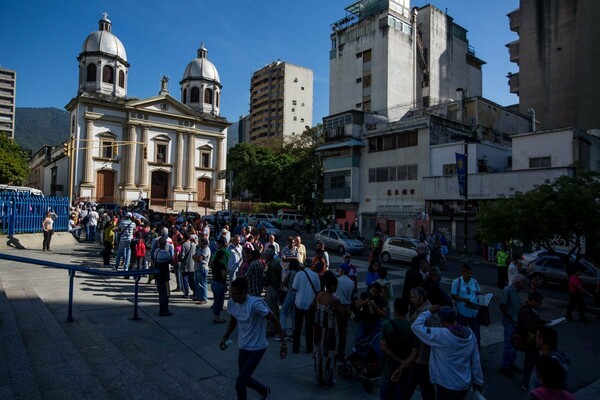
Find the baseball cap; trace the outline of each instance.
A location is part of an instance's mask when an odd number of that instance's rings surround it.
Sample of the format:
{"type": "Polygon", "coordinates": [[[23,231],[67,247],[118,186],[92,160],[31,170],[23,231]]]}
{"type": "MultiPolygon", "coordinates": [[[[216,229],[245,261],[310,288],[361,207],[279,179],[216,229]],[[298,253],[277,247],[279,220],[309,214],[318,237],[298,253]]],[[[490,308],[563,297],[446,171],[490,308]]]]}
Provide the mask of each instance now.
{"type": "Polygon", "coordinates": [[[346,252],[343,254],[343,258],[351,258],[351,257],[350,253],[346,252]]]}
{"type": "Polygon", "coordinates": [[[164,227],[161,230],[161,234],[164,235],[168,235],[168,228],[164,227]]]}
{"type": "Polygon", "coordinates": [[[124,215],[127,217],[132,217],[133,216],[131,212],[128,212],[124,215]]]}

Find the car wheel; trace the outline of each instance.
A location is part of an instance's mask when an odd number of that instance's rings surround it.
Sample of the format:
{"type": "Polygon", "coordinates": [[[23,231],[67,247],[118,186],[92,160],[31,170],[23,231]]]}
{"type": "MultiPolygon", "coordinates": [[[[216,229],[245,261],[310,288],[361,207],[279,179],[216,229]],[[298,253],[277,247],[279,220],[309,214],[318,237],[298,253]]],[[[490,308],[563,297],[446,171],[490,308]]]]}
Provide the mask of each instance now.
{"type": "Polygon", "coordinates": [[[536,288],[542,287],[546,284],[546,280],[544,276],[538,273],[534,273],[530,278],[531,282],[533,283],[536,288]]]}
{"type": "Polygon", "coordinates": [[[384,252],[383,254],[382,252],[382,260],[385,262],[390,262],[391,260],[391,256],[388,252],[384,252]]]}
{"type": "Polygon", "coordinates": [[[338,248],[338,252],[343,255],[345,253],[345,249],[344,246],[340,245],[338,248]]]}

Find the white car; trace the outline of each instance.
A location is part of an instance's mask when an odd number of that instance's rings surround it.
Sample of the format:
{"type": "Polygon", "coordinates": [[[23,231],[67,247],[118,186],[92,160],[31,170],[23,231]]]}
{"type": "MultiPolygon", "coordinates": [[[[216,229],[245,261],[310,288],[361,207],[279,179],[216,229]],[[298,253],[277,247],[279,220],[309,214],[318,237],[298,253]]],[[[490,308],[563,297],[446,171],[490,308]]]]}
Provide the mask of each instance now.
{"type": "Polygon", "coordinates": [[[384,262],[397,261],[412,262],[413,257],[417,256],[417,246],[419,242],[418,239],[406,237],[388,237],[384,243],[382,249],[381,257],[384,262]]]}

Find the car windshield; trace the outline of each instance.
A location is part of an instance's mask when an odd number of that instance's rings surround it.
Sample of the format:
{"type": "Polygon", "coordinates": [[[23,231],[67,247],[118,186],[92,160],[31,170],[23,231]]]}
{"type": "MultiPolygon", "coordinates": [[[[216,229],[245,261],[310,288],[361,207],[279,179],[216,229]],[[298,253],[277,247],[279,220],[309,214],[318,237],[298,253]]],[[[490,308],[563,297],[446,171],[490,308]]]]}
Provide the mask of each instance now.
{"type": "Polygon", "coordinates": [[[339,231],[338,234],[341,240],[342,239],[355,239],[355,237],[350,233],[342,231],[339,231]]]}

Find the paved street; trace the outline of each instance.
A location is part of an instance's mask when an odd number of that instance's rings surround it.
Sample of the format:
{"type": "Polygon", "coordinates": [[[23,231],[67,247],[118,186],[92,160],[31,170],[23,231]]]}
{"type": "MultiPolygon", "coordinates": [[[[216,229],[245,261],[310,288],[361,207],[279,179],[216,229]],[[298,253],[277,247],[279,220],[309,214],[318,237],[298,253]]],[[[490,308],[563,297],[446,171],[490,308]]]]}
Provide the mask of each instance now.
{"type": "MultiPolygon", "coordinates": [[[[7,301],[0,300],[0,330],[3,340],[0,356],[0,398],[10,399],[8,388],[26,384],[45,396],[33,395],[28,398],[180,398],[234,399],[233,388],[236,372],[236,352],[234,346],[222,352],[217,346],[225,328],[211,323],[210,305],[200,306],[173,293],[170,302],[174,316],[159,319],[157,297],[153,286],[140,284],[140,321],[132,321],[133,280],[76,275],[74,298],[74,322],[67,324],[68,275],[64,270],[0,261],[0,282],[7,301]],[[72,376],[69,381],[64,375],[70,372],[72,376]],[[19,354],[27,356],[19,362],[19,354]],[[157,385],[161,388],[148,391],[157,385]]],[[[290,354],[286,360],[279,360],[277,353],[278,344],[273,341],[256,374],[256,378],[273,387],[273,399],[377,399],[377,387],[372,394],[366,394],[357,378],[346,380],[338,377],[336,387],[322,390],[313,383],[312,358],[307,353],[290,354]]],[[[592,310],[593,323],[584,325],[576,322],[559,324],[560,348],[569,354],[571,361],[569,384],[578,399],[600,399],[600,388],[595,384],[600,378],[600,370],[590,367],[600,353],[597,337],[600,332],[600,322],[597,318],[598,310],[592,310]]],[[[482,329],[482,357],[485,381],[486,399],[525,399],[525,393],[518,388],[519,380],[506,378],[497,372],[502,351],[502,336],[497,300],[492,300],[492,326],[482,329]]],[[[44,253],[36,249],[0,251],[25,257],[40,258],[62,263],[100,267],[99,246],[76,243],[73,247],[56,247],[52,253],[44,253]]],[[[546,300],[540,311],[543,319],[552,319],[565,315],[566,297],[561,289],[544,289],[546,300]]],[[[473,262],[474,274],[486,291],[499,292],[491,285],[495,279],[495,267],[490,264],[473,262]]],[[[396,292],[400,294],[407,265],[392,263],[389,276],[396,292]]],[[[443,284],[447,290],[461,265],[455,261],[450,261],[444,268],[443,284]]],[[[363,287],[366,262],[366,255],[355,260],[363,287]]],[[[341,263],[340,254],[330,253],[332,266],[341,263]]],[[[304,238],[310,254],[314,248],[310,235],[304,238]]]]}

